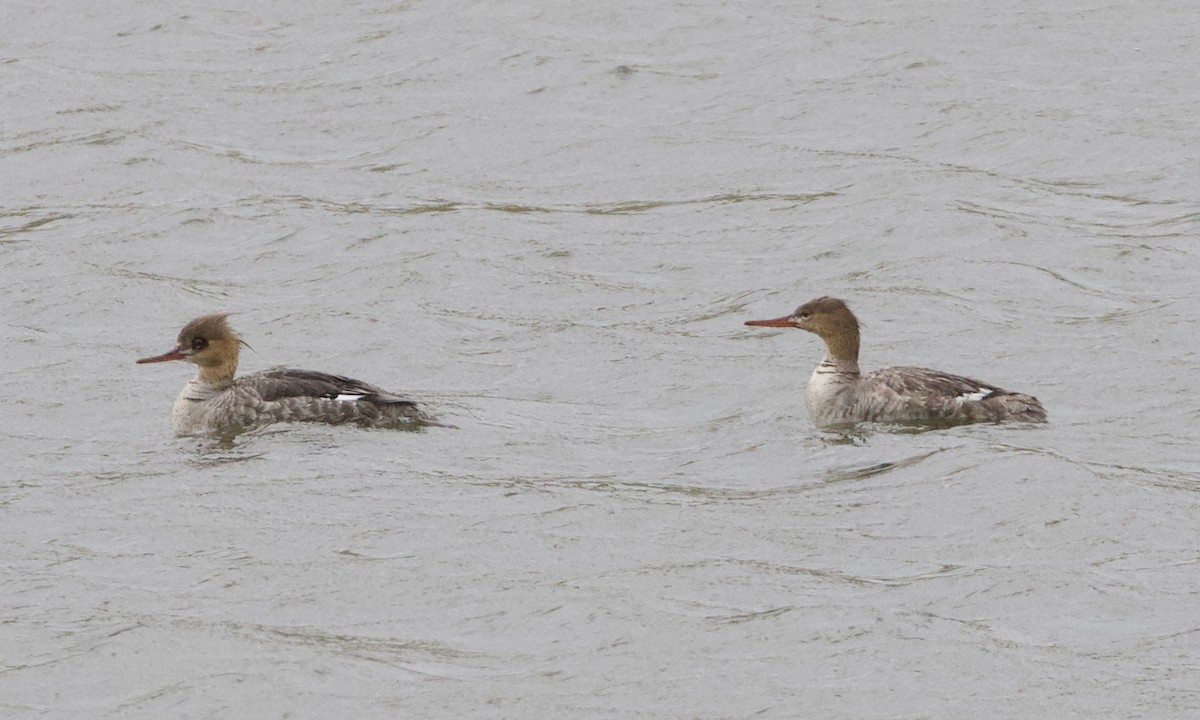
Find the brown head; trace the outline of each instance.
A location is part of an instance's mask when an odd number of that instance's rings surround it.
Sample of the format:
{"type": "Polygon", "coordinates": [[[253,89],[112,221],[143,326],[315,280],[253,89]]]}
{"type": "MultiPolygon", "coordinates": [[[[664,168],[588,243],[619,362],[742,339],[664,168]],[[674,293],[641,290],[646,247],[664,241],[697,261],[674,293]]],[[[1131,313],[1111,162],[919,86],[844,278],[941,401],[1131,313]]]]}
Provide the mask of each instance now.
{"type": "Polygon", "coordinates": [[[791,315],[771,320],[754,320],[744,322],[749,326],[776,327],[792,327],[806,330],[818,335],[825,341],[830,356],[834,359],[857,363],[859,350],[859,325],[857,319],[842,300],[826,296],[812,300],[796,309],[791,315]]]}
{"type": "Polygon", "coordinates": [[[137,360],[138,364],[185,360],[196,364],[200,369],[200,377],[210,384],[219,385],[231,382],[236,371],[239,357],[239,346],[245,344],[227,322],[228,313],[202,316],[191,321],[180,331],[175,348],[161,355],[137,360]]]}

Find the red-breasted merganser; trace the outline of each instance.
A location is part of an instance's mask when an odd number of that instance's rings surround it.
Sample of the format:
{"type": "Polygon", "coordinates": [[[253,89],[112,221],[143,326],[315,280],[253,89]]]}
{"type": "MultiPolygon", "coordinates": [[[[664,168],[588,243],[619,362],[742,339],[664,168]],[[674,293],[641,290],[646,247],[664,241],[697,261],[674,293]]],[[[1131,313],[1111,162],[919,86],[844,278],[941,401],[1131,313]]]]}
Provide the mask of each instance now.
{"type": "Polygon", "coordinates": [[[810,377],[805,394],[806,406],[816,426],[822,427],[861,422],[967,423],[1007,421],[1046,422],[1047,414],[1040,402],[1030,395],[1012,392],[969,378],[917,367],[892,367],[861,375],[858,363],[860,341],[858,320],[843,301],[832,297],[821,297],[802,305],[791,315],[771,320],[746,321],[745,325],[767,327],[793,327],[809,331],[821,337],[827,346],[827,355],[810,377]]]}
{"type": "Polygon", "coordinates": [[[184,360],[198,365],[198,375],[186,384],[173,406],[172,423],[177,433],[187,435],[247,429],[277,422],[318,422],[332,424],[351,423],[367,427],[400,427],[438,424],[436,418],[423,413],[413,401],[364,382],[342,376],[304,370],[274,369],[235,378],[240,346],[245,344],[227,322],[228,313],[196,317],[179,332],[177,347],[161,355],[137,360],[138,364],[184,360]]]}

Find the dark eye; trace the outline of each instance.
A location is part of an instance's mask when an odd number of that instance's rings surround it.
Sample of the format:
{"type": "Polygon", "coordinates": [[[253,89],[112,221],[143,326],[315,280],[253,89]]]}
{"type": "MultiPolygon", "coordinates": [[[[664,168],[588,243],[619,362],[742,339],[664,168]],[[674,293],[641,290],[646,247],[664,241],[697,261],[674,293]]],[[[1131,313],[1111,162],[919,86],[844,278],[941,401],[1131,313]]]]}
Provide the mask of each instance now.
{"type": "Polygon", "coordinates": [[[191,349],[194,351],[199,351],[204,350],[208,345],[208,340],[202,337],[198,337],[193,339],[191,343],[191,349]]]}
{"type": "Polygon", "coordinates": [[[803,312],[798,315],[799,319],[804,320],[808,319],[810,317],[811,313],[807,311],[806,311],[804,312],[803,312]]]}

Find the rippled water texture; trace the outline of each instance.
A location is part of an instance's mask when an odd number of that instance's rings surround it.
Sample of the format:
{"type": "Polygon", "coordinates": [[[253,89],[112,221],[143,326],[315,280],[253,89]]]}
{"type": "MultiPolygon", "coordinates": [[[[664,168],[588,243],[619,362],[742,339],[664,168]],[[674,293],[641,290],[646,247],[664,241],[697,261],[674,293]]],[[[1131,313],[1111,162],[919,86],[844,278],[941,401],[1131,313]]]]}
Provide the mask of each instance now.
{"type": "Polygon", "coordinates": [[[1191,718],[1200,713],[1197,299],[1200,165],[1194,10],[1185,4],[839,3],[259,3],[42,5],[17,0],[1,8],[0,269],[4,290],[0,370],[7,390],[0,499],[0,712],[4,718],[797,718],[1191,718]],[[222,442],[174,437],[168,412],[191,368],[132,362],[165,351],[188,318],[227,310],[250,345],[242,369],[287,365],[349,374],[420,398],[457,429],[393,432],[304,426],[269,429],[222,442]],[[824,293],[846,298],[865,322],[863,366],[928,365],[1038,395],[1052,413],[1050,425],[820,433],[804,411],[801,389],[822,350],[812,335],[743,327],[824,293]]]}

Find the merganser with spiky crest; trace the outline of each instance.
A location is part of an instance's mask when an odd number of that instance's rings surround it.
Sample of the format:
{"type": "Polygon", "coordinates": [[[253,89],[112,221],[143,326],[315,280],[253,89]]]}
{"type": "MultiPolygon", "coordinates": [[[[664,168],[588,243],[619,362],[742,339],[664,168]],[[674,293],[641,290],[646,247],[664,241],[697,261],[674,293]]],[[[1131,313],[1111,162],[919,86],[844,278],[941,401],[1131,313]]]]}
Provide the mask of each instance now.
{"type": "Polygon", "coordinates": [[[860,341],[858,320],[843,301],[832,297],[820,297],[800,306],[791,315],[771,320],[746,321],[747,326],[800,328],[818,335],[826,343],[827,355],[810,376],[805,395],[806,405],[815,425],[823,427],[862,422],[951,424],[1006,421],[1047,422],[1047,413],[1038,399],[1027,394],[1012,392],[969,378],[918,367],[892,367],[861,375],[858,363],[860,341]]]}
{"type": "Polygon", "coordinates": [[[407,427],[439,424],[435,418],[422,412],[415,402],[370,384],[342,376],[304,370],[274,369],[235,378],[240,346],[245,344],[227,322],[228,313],[196,317],[179,332],[177,347],[161,355],[137,360],[138,364],[185,360],[198,366],[198,375],[186,384],[172,408],[172,422],[177,434],[190,435],[243,430],[278,422],[317,422],[331,424],[355,424],[367,427],[407,427]]]}

